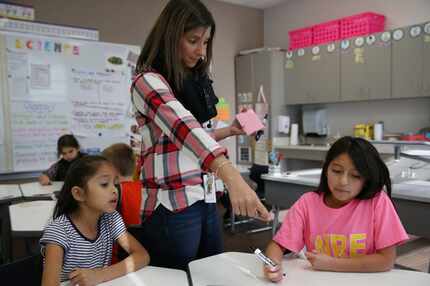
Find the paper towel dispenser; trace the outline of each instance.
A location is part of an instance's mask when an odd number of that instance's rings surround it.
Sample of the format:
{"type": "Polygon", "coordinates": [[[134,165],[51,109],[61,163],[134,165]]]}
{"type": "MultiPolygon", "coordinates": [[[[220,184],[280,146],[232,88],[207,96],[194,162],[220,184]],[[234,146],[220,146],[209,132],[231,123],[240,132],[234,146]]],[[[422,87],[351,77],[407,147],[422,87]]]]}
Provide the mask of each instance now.
{"type": "Polygon", "coordinates": [[[320,108],[310,107],[304,106],[302,110],[303,130],[304,135],[325,136],[327,135],[327,112],[325,108],[320,108]]]}

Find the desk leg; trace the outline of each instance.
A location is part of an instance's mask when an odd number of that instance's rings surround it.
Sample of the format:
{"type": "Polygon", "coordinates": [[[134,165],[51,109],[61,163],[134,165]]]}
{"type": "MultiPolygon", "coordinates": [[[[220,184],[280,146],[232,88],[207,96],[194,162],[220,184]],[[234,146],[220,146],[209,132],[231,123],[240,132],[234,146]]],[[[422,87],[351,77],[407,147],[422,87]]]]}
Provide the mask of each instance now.
{"type": "Polygon", "coordinates": [[[9,207],[9,203],[0,204],[0,238],[1,236],[0,243],[0,252],[1,258],[0,256],[1,263],[6,263],[11,261],[12,254],[11,237],[10,223],[8,205],[9,207]]]}

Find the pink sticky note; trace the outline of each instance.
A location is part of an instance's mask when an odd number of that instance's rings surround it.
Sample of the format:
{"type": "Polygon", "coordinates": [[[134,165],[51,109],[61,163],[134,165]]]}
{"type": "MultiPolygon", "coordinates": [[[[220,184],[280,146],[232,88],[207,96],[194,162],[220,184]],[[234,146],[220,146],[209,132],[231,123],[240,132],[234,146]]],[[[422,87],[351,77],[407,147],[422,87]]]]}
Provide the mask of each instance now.
{"type": "Polygon", "coordinates": [[[264,126],[257,115],[252,109],[248,109],[247,111],[240,113],[236,115],[236,118],[240,124],[247,135],[250,135],[260,130],[264,129],[264,126]]]}

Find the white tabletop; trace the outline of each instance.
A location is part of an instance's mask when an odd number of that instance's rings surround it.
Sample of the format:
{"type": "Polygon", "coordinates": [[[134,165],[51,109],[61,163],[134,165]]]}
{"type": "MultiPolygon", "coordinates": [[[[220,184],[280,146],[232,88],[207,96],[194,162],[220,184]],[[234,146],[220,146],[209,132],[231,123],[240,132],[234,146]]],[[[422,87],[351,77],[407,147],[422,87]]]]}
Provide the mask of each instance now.
{"type": "Polygon", "coordinates": [[[42,186],[40,183],[36,182],[27,183],[21,184],[20,185],[21,190],[24,197],[41,196],[50,196],[56,191],[60,191],[62,187],[63,183],[63,182],[58,181],[54,181],[49,185],[42,186]]]}
{"type": "Polygon", "coordinates": [[[52,217],[53,210],[55,206],[56,201],[40,200],[39,201],[23,202],[24,203],[14,204],[9,206],[9,210],[11,229],[12,232],[41,232],[45,227],[52,217]]]}
{"type": "MultiPolygon", "coordinates": [[[[98,285],[103,286],[122,286],[126,285],[147,286],[168,286],[172,285],[179,286],[188,286],[187,276],[185,271],[173,269],[148,266],[134,272],[130,273],[126,275],[104,283],[98,285]]],[[[71,285],[67,282],[63,282],[60,286],[66,286],[71,285]]]]}
{"type": "Polygon", "coordinates": [[[263,275],[262,268],[262,263],[256,258],[254,254],[233,252],[229,252],[193,261],[189,265],[193,286],[207,286],[211,285],[216,286],[251,285],[281,285],[290,286],[294,285],[307,286],[369,286],[373,285],[384,286],[402,286],[406,285],[423,286],[430,286],[430,274],[420,272],[401,270],[392,270],[388,272],[376,273],[352,273],[330,272],[316,271],[311,269],[309,263],[305,260],[296,258],[284,259],[283,266],[286,276],[281,283],[274,284],[266,280],[263,275]]]}
{"type": "Polygon", "coordinates": [[[19,185],[15,184],[1,184],[0,187],[0,200],[5,200],[17,198],[22,197],[22,196],[19,185]]]}

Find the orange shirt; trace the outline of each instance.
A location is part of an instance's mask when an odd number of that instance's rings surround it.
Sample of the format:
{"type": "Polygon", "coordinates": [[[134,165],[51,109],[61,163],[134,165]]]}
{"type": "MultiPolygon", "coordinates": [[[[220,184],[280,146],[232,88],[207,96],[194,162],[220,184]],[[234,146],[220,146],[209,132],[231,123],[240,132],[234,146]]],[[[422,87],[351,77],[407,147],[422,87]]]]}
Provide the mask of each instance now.
{"type": "Polygon", "coordinates": [[[126,226],[133,225],[141,225],[141,214],[140,209],[141,211],[142,191],[142,181],[127,181],[120,183],[121,191],[120,190],[121,195],[120,202],[119,211],[123,218],[124,222],[126,226]]]}

